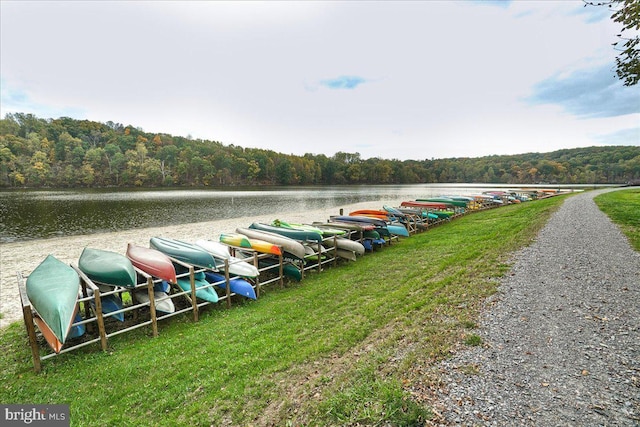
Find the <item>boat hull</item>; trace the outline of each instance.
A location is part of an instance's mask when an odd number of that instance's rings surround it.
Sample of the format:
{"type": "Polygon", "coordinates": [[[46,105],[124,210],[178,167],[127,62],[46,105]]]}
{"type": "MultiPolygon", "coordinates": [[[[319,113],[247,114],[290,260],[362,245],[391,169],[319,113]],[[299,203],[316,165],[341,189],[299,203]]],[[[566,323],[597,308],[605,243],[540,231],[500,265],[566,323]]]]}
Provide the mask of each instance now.
{"type": "Polygon", "coordinates": [[[166,281],[172,283],[176,283],[176,274],[175,269],[171,260],[167,255],[155,249],[128,244],[127,248],[126,255],[135,267],[144,272],[152,276],[166,281]]]}
{"type": "Polygon", "coordinates": [[[77,312],[77,303],[80,281],[78,274],[72,267],[60,261],[50,254],[36,267],[26,280],[26,291],[30,302],[37,313],[36,322],[48,343],[55,352],[59,352],[67,339],[71,325],[77,312]]]}
{"type": "Polygon", "coordinates": [[[93,282],[113,286],[119,286],[127,288],[132,288],[136,286],[136,273],[132,263],[126,256],[115,252],[91,248],[86,247],[81,254],[78,263],[79,269],[87,275],[93,282]]]}
{"type": "Polygon", "coordinates": [[[266,241],[279,246],[283,248],[285,252],[292,256],[297,261],[303,260],[305,255],[305,250],[302,244],[298,241],[279,234],[248,228],[237,228],[236,232],[244,235],[252,239],[253,238],[266,241]]]}
{"type": "Polygon", "coordinates": [[[221,269],[223,269],[225,258],[228,262],[229,275],[230,274],[237,276],[253,278],[257,277],[260,274],[257,268],[241,259],[230,255],[228,246],[221,243],[209,240],[198,240],[194,243],[213,255],[216,260],[216,264],[219,264],[221,269]]]}
{"type": "Polygon", "coordinates": [[[178,240],[159,237],[152,237],[150,240],[150,246],[153,248],[158,250],[168,256],[176,259],[190,265],[210,269],[216,269],[216,264],[212,255],[196,245],[178,240]]]}
{"type": "MultiPolygon", "coordinates": [[[[229,281],[229,288],[230,292],[255,300],[257,299],[256,293],[253,287],[250,283],[243,279],[239,278],[231,278],[229,281]]],[[[216,283],[216,286],[223,288],[226,288],[225,276],[217,273],[211,272],[205,272],[206,280],[210,283],[216,283]]]]}
{"type": "Polygon", "coordinates": [[[273,243],[262,240],[250,238],[240,233],[222,233],[219,238],[222,243],[232,246],[254,250],[258,252],[281,256],[282,252],[278,246],[273,244],[273,243]]]}

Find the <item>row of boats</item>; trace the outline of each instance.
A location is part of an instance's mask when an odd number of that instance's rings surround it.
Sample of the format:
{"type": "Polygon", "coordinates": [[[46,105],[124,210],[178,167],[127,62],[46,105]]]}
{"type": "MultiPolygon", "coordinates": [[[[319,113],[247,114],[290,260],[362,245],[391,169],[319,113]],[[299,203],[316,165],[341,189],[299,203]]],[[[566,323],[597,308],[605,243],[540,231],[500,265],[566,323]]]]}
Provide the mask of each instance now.
{"type": "Polygon", "coordinates": [[[125,254],[90,247],[84,248],[76,265],[64,263],[50,254],[27,277],[24,286],[28,304],[33,312],[33,320],[48,344],[58,354],[69,340],[82,336],[86,331],[78,300],[89,302],[91,309],[121,322],[125,321],[122,293],[129,293],[132,301],[149,306],[155,311],[169,315],[176,311],[174,299],[182,295],[209,303],[216,303],[224,296],[238,295],[245,298],[257,299],[261,274],[274,274],[301,281],[306,268],[320,267],[326,262],[339,260],[354,261],[367,252],[430,226],[471,210],[524,201],[500,194],[484,194],[472,196],[454,196],[404,201],[397,207],[384,206],[380,209],[365,209],[331,217],[324,222],[292,223],[276,219],[271,224],[255,222],[246,228],[240,227],[233,232],[220,234],[219,241],[201,240],[190,242],[164,237],[150,237],[149,247],[128,244],[125,254]],[[150,276],[154,285],[144,286],[150,276]]]}

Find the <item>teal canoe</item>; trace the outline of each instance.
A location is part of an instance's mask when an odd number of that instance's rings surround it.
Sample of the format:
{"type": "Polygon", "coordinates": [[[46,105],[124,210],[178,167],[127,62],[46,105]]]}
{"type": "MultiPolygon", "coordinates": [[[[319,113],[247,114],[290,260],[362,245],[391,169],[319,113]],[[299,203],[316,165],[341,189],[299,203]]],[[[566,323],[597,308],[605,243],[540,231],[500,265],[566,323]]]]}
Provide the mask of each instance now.
{"type": "Polygon", "coordinates": [[[78,263],[79,269],[83,272],[93,281],[97,283],[128,288],[132,288],[136,286],[136,273],[132,263],[126,256],[115,252],[91,248],[86,247],[83,251],[80,256],[78,263]]]}
{"type": "Polygon", "coordinates": [[[70,327],[74,320],[77,309],[77,303],[80,281],[78,273],[70,266],[62,262],[50,254],[36,267],[26,280],[26,289],[27,295],[39,318],[38,325],[51,348],[58,354],[70,334],[70,327]]]}
{"type": "Polygon", "coordinates": [[[171,257],[190,265],[210,269],[216,269],[216,263],[214,257],[204,249],[196,245],[178,240],[168,238],[156,237],[152,237],[150,240],[150,246],[171,257]]]}
{"type": "MultiPolygon", "coordinates": [[[[205,301],[213,303],[217,303],[219,299],[217,294],[215,291],[206,280],[204,272],[195,273],[195,279],[196,297],[205,301]]],[[[177,278],[178,286],[184,291],[191,291],[191,283],[189,277],[183,278],[177,278]]]]}
{"type": "Polygon", "coordinates": [[[261,231],[265,231],[278,234],[298,241],[314,241],[321,242],[323,238],[321,233],[315,231],[295,229],[282,226],[277,226],[254,222],[248,228],[261,231]]]}
{"type": "Polygon", "coordinates": [[[404,225],[400,224],[387,224],[387,230],[392,234],[399,236],[405,237],[409,237],[409,235],[408,231],[404,225]]]}

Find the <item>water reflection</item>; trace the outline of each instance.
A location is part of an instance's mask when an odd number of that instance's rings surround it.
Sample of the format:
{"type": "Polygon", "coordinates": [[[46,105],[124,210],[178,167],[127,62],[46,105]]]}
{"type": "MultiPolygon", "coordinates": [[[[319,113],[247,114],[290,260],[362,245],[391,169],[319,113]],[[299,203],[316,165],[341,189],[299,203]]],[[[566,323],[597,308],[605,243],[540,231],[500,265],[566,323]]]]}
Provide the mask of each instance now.
{"type": "Polygon", "coordinates": [[[264,189],[248,188],[227,191],[199,189],[195,190],[176,189],[168,190],[79,190],[57,191],[0,191],[0,243],[72,235],[191,223],[281,212],[335,207],[367,201],[404,198],[408,199],[446,194],[483,191],[497,186],[461,184],[419,184],[413,185],[273,188],[264,189]]]}

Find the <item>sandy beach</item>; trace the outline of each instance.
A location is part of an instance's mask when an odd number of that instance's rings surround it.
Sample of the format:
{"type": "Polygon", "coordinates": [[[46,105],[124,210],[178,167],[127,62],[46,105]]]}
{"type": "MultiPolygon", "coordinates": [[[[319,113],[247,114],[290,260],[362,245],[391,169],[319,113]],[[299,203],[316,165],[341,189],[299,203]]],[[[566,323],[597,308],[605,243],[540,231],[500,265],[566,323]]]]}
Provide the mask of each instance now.
{"type": "Polygon", "coordinates": [[[379,209],[385,204],[397,206],[401,200],[380,200],[323,209],[294,212],[276,212],[259,216],[245,217],[162,227],[144,228],[115,232],[75,236],[2,244],[0,246],[0,312],[3,316],[0,320],[0,327],[5,327],[11,323],[22,319],[22,315],[17,284],[17,271],[27,276],[47,255],[52,254],[65,263],[76,263],[84,247],[90,247],[113,251],[124,254],[128,243],[144,246],[148,246],[150,237],[159,236],[189,241],[200,239],[218,240],[221,232],[234,232],[237,227],[247,227],[253,222],[269,222],[277,218],[291,222],[310,223],[314,221],[326,221],[330,215],[338,215],[341,208],[346,213],[353,210],[365,208],[379,209]]]}

